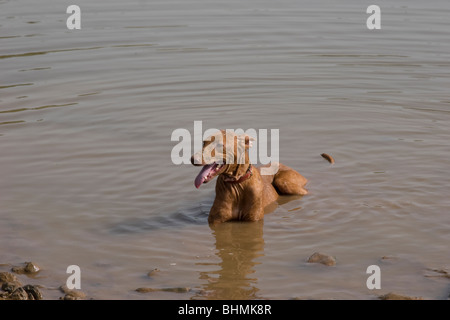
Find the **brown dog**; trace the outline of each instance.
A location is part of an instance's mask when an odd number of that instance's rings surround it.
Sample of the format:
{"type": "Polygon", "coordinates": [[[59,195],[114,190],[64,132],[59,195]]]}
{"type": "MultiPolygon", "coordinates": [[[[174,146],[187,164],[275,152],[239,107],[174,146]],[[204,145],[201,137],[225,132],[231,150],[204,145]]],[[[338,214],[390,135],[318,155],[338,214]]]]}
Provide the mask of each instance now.
{"type": "MultiPolygon", "coordinates": [[[[221,130],[204,141],[202,150],[191,157],[192,164],[203,167],[195,180],[195,185],[198,189],[202,183],[206,183],[217,176],[216,191],[216,196],[208,218],[209,224],[216,224],[230,220],[257,221],[263,218],[265,207],[276,201],[279,195],[307,195],[307,191],[304,187],[308,180],[297,172],[289,167],[277,162],[278,170],[274,175],[261,175],[261,170],[252,165],[249,160],[248,150],[251,146],[252,138],[244,134],[239,135],[221,130]]],[[[268,164],[262,167],[269,168],[268,164]]]]}

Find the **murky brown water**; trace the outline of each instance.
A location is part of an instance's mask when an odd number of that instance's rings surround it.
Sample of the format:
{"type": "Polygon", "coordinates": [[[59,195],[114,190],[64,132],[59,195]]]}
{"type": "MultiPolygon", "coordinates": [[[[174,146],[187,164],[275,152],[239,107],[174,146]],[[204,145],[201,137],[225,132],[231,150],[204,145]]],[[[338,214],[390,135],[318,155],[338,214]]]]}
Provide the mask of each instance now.
{"type": "MultiPolygon", "coordinates": [[[[45,269],[32,282],[54,287],[65,283],[67,265],[80,265],[82,290],[94,299],[277,299],[304,298],[372,299],[391,291],[432,299],[447,298],[450,284],[446,278],[425,277],[427,268],[450,268],[450,200],[448,192],[450,183],[450,4],[446,1],[378,1],[382,15],[382,30],[369,31],[366,27],[367,5],[354,1],[255,1],[76,1],[82,12],[81,30],[69,31],[66,27],[68,1],[0,1],[0,219],[0,263],[18,264],[32,259],[45,269]],[[260,223],[229,223],[212,230],[207,224],[207,214],[215,193],[212,182],[197,189],[192,185],[199,168],[173,165],[169,156],[175,143],[170,140],[173,129],[185,128],[193,133],[194,120],[203,120],[203,128],[280,129],[280,160],[308,177],[310,196],[280,200],[281,204],[260,223]],[[329,253],[338,259],[335,268],[305,263],[314,251],[329,253]],[[368,290],[366,268],[373,263],[381,267],[381,290],[368,290]],[[167,288],[190,287],[189,293],[159,292],[135,293],[137,287],[167,288]],[[319,156],[323,151],[333,155],[337,163],[332,167],[319,156]],[[155,267],[161,271],[150,279],[146,273],[155,267]]],[[[46,290],[44,296],[53,300],[61,296],[57,290],[46,290]]]]}

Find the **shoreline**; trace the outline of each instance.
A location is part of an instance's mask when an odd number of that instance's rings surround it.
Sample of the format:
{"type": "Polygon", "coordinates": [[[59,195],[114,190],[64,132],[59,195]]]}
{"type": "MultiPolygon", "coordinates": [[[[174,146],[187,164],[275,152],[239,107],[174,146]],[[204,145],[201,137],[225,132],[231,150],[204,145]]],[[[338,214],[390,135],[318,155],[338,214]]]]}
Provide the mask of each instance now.
{"type": "MultiPolygon", "coordinates": [[[[38,281],[40,279],[47,279],[47,276],[43,277],[38,276],[42,269],[39,265],[33,262],[25,262],[21,265],[14,265],[7,263],[1,263],[0,267],[8,267],[8,271],[0,271],[0,300],[110,300],[110,298],[105,299],[92,297],[81,290],[73,289],[69,289],[66,284],[62,284],[56,287],[48,287],[38,281]],[[48,298],[50,291],[56,291],[60,294],[51,294],[52,298],[48,298]]],[[[381,293],[374,292],[372,299],[361,299],[364,300],[450,300],[450,273],[449,268],[424,268],[423,277],[436,280],[440,281],[447,281],[448,291],[445,296],[433,298],[407,294],[407,292],[403,292],[392,291],[381,293]]],[[[186,287],[147,287],[143,286],[124,292],[124,297],[131,291],[136,292],[142,295],[142,300],[149,300],[149,294],[156,293],[174,294],[177,296],[180,294],[193,293],[197,298],[202,296],[205,300],[209,300],[207,291],[202,289],[186,287]]],[[[316,265],[318,269],[334,268],[335,263],[331,264],[319,261],[312,261],[311,257],[307,262],[316,265]]],[[[319,299],[305,295],[301,297],[294,297],[280,300],[326,300],[330,299],[335,300],[334,298],[321,298],[319,299]]],[[[159,272],[159,269],[154,269],[147,273],[147,277],[152,278],[159,272]]],[[[381,260],[395,260],[395,257],[382,257],[381,260]]],[[[193,298],[181,299],[175,297],[175,299],[161,299],[164,300],[189,300],[193,298]]],[[[318,254],[316,252],[312,257],[318,254]]],[[[158,296],[156,299],[161,300],[158,296]]]]}

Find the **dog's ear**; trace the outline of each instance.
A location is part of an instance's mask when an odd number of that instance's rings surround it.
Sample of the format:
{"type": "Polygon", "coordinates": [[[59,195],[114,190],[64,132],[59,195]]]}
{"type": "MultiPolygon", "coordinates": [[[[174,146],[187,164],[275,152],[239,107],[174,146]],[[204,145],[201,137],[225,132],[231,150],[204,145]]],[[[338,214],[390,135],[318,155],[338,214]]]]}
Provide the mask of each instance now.
{"type": "Polygon", "coordinates": [[[246,135],[245,136],[245,145],[247,149],[252,147],[253,146],[253,142],[257,140],[256,139],[250,136],[246,135]]]}

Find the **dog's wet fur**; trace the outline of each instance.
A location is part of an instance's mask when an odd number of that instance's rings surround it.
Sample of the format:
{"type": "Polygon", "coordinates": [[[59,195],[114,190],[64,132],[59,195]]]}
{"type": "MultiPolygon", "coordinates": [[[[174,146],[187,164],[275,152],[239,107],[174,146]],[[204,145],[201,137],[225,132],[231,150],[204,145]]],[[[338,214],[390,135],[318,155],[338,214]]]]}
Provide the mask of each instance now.
{"type": "Polygon", "coordinates": [[[280,195],[305,195],[309,192],[304,188],[307,182],[306,178],[293,169],[280,163],[272,163],[256,169],[249,161],[248,150],[251,146],[252,138],[245,134],[239,135],[221,130],[204,141],[202,150],[191,157],[191,164],[204,167],[194,181],[197,188],[217,177],[216,190],[216,196],[208,217],[209,224],[214,225],[231,220],[250,221],[257,221],[263,219],[265,208],[276,201],[280,195]],[[261,168],[268,168],[275,165],[278,167],[278,171],[271,175],[261,175],[261,168]]]}

